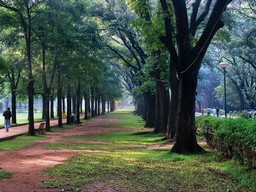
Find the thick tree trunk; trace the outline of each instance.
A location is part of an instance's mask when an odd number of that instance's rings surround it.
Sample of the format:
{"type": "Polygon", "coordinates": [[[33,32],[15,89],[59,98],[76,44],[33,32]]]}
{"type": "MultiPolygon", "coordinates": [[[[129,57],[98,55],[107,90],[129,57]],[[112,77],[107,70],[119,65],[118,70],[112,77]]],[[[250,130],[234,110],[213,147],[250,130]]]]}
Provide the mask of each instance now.
{"type": "Polygon", "coordinates": [[[169,105],[170,109],[169,108],[169,113],[167,135],[167,139],[174,139],[176,134],[177,126],[178,114],[178,88],[179,90],[178,86],[176,91],[175,92],[173,88],[171,94],[171,101],[169,105]]]}
{"type": "MultiPolygon", "coordinates": [[[[160,133],[160,132],[165,134],[167,131],[168,118],[169,110],[169,104],[170,100],[169,96],[169,92],[170,91],[166,90],[164,82],[157,80],[156,85],[156,106],[155,111],[156,109],[155,120],[154,133],[160,133]]],[[[157,79],[159,79],[158,77],[157,79]]]]}
{"type": "Polygon", "coordinates": [[[170,62],[170,73],[169,82],[171,90],[171,99],[170,103],[169,116],[168,120],[169,120],[168,124],[167,135],[167,139],[174,139],[176,133],[178,116],[178,106],[179,88],[179,80],[177,79],[176,72],[174,65],[170,62]]]}
{"type": "Polygon", "coordinates": [[[195,115],[195,101],[196,93],[197,81],[197,77],[198,76],[193,73],[187,73],[183,75],[182,74],[179,89],[179,109],[178,128],[176,134],[176,141],[172,149],[173,152],[182,153],[191,153],[200,152],[204,151],[203,148],[198,145],[196,138],[195,115]]]}

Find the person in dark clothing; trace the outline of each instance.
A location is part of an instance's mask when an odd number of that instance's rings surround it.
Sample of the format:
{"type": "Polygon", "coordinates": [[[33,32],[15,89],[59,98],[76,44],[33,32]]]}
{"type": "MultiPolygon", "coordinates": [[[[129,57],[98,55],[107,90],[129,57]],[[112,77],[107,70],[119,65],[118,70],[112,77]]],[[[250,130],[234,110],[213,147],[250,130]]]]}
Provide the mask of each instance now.
{"type": "Polygon", "coordinates": [[[12,114],[9,107],[8,107],[6,111],[4,111],[3,115],[5,120],[4,124],[5,126],[6,132],[8,132],[11,125],[10,120],[10,119],[12,116],[12,114]]]}
{"type": "Polygon", "coordinates": [[[219,117],[219,108],[217,106],[216,111],[216,116],[219,117]]]}

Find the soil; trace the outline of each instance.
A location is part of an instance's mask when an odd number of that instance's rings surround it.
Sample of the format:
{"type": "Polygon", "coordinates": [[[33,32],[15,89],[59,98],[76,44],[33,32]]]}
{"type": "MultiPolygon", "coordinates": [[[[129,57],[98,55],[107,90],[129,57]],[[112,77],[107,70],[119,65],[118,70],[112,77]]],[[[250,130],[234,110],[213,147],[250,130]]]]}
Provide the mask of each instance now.
{"type": "MultiPolygon", "coordinates": [[[[0,180],[0,192],[56,192],[65,191],[62,189],[45,189],[43,186],[44,181],[48,180],[50,176],[46,174],[45,169],[62,163],[69,158],[75,155],[83,153],[88,153],[93,151],[85,150],[49,150],[44,147],[49,143],[56,142],[60,140],[65,136],[80,135],[84,135],[89,136],[111,131],[124,130],[124,128],[111,128],[111,125],[116,122],[112,119],[106,119],[102,118],[96,118],[90,121],[89,123],[80,125],[68,130],[61,132],[48,132],[44,133],[48,136],[48,139],[39,141],[34,145],[28,148],[8,151],[0,151],[0,169],[1,169],[7,172],[10,172],[14,175],[8,179],[0,180]]],[[[106,183],[98,182],[87,187],[82,190],[84,192],[118,192],[106,183]]],[[[171,145],[161,145],[163,146],[156,145],[158,146],[149,146],[152,147],[167,147],[171,148],[171,145]]],[[[97,144],[96,142],[93,144],[97,144]]]]}

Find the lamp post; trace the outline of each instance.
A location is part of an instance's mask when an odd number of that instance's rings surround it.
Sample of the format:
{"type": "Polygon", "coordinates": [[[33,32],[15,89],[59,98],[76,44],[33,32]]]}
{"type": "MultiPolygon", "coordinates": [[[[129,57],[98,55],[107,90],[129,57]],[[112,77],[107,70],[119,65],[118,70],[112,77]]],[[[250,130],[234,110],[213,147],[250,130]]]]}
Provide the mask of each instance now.
{"type": "Polygon", "coordinates": [[[221,68],[223,69],[224,75],[224,106],[225,114],[225,118],[227,118],[227,110],[226,95],[226,68],[228,67],[229,63],[225,61],[224,61],[220,63],[221,68]]]}

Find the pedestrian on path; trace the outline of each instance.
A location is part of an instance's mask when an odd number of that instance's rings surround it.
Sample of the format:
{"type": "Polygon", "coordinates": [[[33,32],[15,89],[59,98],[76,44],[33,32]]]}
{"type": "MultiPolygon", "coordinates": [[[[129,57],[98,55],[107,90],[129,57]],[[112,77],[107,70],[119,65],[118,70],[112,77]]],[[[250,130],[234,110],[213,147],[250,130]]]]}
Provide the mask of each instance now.
{"type": "Polygon", "coordinates": [[[3,114],[4,118],[4,121],[5,119],[4,123],[6,131],[7,132],[8,132],[11,125],[10,120],[10,119],[12,116],[12,114],[9,107],[8,107],[6,111],[5,110],[3,114]]]}

